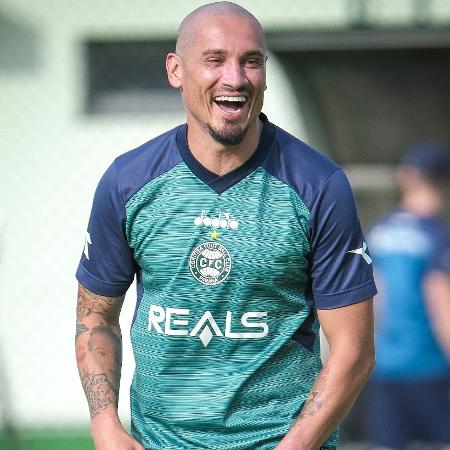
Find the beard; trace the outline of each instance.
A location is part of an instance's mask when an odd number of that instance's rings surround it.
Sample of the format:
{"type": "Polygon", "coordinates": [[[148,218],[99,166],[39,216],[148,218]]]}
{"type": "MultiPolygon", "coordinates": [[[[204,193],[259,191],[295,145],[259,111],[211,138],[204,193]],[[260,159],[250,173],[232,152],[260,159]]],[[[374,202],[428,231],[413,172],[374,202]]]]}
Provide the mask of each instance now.
{"type": "Polygon", "coordinates": [[[210,124],[207,125],[210,136],[217,142],[223,145],[231,145],[231,146],[240,144],[243,140],[247,132],[248,127],[243,127],[237,123],[229,122],[223,126],[219,130],[219,128],[214,129],[210,124]]]}

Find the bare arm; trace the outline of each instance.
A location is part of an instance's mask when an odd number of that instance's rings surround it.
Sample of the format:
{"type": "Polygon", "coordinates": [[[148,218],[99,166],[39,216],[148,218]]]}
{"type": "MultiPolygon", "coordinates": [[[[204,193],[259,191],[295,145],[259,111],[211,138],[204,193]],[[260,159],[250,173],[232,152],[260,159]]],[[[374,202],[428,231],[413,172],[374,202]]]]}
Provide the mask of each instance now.
{"type": "Polygon", "coordinates": [[[450,362],[450,278],[446,273],[436,271],[428,274],[424,281],[424,288],[426,304],[434,333],[444,353],[450,362]]]}
{"type": "Polygon", "coordinates": [[[329,356],[310,393],[298,418],[275,450],[315,450],[319,448],[344,418],[361,390],[374,366],[373,319],[373,303],[371,299],[360,303],[336,309],[318,311],[319,320],[329,344],[329,356]]]}
{"type": "Polygon", "coordinates": [[[91,418],[92,433],[97,450],[144,450],[125,430],[121,424],[117,413],[122,355],[122,341],[119,323],[119,315],[124,300],[124,296],[114,298],[97,295],[79,284],[78,295],[75,345],[77,364],[82,385],[88,402],[91,418]]]}

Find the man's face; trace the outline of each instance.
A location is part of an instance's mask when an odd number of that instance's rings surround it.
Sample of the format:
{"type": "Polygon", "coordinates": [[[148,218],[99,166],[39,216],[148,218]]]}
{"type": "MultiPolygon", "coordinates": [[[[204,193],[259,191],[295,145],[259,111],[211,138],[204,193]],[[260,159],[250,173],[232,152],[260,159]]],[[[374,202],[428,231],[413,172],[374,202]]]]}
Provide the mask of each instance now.
{"type": "Polygon", "coordinates": [[[266,57],[264,37],[260,29],[247,17],[222,15],[218,16],[207,15],[197,18],[194,22],[195,29],[192,33],[192,41],[183,51],[181,55],[180,87],[188,119],[188,126],[198,126],[208,131],[215,140],[225,145],[235,145],[241,142],[250,126],[255,124],[262,107],[266,80],[266,57]]]}

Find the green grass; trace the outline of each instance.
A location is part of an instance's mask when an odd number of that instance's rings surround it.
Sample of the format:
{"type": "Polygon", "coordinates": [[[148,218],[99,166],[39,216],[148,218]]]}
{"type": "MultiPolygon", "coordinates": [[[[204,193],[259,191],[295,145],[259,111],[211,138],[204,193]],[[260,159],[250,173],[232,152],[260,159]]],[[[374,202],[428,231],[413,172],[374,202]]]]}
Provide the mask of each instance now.
{"type": "Polygon", "coordinates": [[[95,450],[90,435],[89,430],[76,430],[44,429],[42,430],[21,430],[16,433],[19,446],[8,436],[4,430],[0,430],[0,450],[95,450]]]}

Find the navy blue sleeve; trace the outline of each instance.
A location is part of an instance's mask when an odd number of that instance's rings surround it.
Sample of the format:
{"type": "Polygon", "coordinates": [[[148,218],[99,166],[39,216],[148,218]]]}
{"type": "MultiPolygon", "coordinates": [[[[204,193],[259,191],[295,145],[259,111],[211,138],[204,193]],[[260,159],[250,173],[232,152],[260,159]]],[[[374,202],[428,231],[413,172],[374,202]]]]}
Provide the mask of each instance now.
{"type": "Polygon", "coordinates": [[[324,182],[319,194],[312,205],[310,221],[311,231],[311,268],[312,288],[315,304],[318,309],[331,309],[348,305],[368,299],[376,294],[376,289],[373,277],[372,264],[361,228],[352,191],[343,170],[338,169],[324,182]]]}
{"type": "Polygon", "coordinates": [[[115,163],[113,163],[104,174],[97,187],[95,194],[87,232],[84,250],[77,270],[76,277],[81,284],[96,294],[114,297],[125,293],[134,279],[136,268],[132,250],[128,245],[126,237],[126,218],[124,204],[119,189],[115,163]]]}

